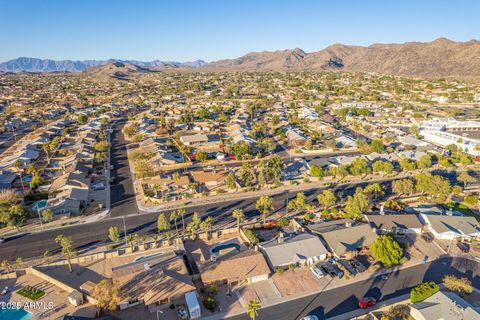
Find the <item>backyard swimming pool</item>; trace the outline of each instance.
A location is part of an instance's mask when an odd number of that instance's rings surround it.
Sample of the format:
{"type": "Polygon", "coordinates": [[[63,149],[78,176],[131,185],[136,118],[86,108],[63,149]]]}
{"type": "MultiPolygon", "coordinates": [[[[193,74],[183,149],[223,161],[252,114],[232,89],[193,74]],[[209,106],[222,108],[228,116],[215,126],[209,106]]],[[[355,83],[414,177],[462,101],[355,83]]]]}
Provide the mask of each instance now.
{"type": "Polygon", "coordinates": [[[236,243],[228,243],[226,244],[221,244],[214,246],[211,250],[212,254],[217,255],[219,255],[220,252],[224,250],[231,249],[235,249],[238,251],[240,251],[240,245],[236,243]]]}
{"type": "Polygon", "coordinates": [[[48,200],[39,200],[41,201],[37,201],[33,206],[32,209],[36,211],[39,210],[41,210],[46,207],[47,201],[48,200]]]}
{"type": "Polygon", "coordinates": [[[5,320],[29,320],[33,319],[32,314],[28,312],[23,309],[18,309],[12,308],[14,309],[0,309],[0,319],[5,320]]]}

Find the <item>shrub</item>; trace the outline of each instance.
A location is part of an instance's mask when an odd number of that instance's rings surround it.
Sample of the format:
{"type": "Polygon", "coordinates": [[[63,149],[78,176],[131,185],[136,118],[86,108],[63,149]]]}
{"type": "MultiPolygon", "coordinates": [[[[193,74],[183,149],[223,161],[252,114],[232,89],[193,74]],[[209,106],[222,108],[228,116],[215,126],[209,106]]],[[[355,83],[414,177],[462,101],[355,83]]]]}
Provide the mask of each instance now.
{"type": "Polygon", "coordinates": [[[459,278],[453,275],[447,275],[443,278],[443,282],[445,286],[448,290],[460,293],[465,292],[463,293],[471,294],[473,291],[471,281],[466,278],[459,278]]]}
{"type": "Polygon", "coordinates": [[[257,236],[252,230],[248,229],[247,229],[243,231],[245,232],[244,233],[247,238],[250,242],[250,243],[254,245],[258,243],[259,242],[259,238],[257,236]]]}
{"type": "Polygon", "coordinates": [[[289,225],[290,224],[290,220],[289,219],[285,217],[282,217],[277,220],[277,226],[280,227],[285,227],[289,225]]]}
{"type": "Polygon", "coordinates": [[[289,264],[288,268],[290,271],[294,271],[295,267],[296,266],[292,263],[290,264],[289,264]]]}
{"type": "Polygon", "coordinates": [[[434,282],[432,281],[428,281],[430,282],[425,282],[412,289],[410,296],[410,299],[412,303],[414,303],[422,301],[433,295],[439,291],[440,289],[438,285],[434,282]]]}
{"type": "Polygon", "coordinates": [[[203,301],[204,307],[213,312],[216,306],[216,302],[214,298],[210,296],[207,296],[203,301]]]}
{"type": "Polygon", "coordinates": [[[385,266],[398,265],[401,261],[403,257],[403,250],[399,244],[392,236],[388,235],[383,235],[374,240],[371,246],[371,252],[373,257],[382,262],[385,266]]]}
{"type": "Polygon", "coordinates": [[[281,274],[283,274],[284,270],[285,271],[284,267],[280,266],[276,268],[276,273],[281,274]]]}
{"type": "Polygon", "coordinates": [[[465,204],[472,206],[476,205],[478,202],[478,198],[473,195],[469,195],[467,196],[466,196],[464,200],[465,204]]]}

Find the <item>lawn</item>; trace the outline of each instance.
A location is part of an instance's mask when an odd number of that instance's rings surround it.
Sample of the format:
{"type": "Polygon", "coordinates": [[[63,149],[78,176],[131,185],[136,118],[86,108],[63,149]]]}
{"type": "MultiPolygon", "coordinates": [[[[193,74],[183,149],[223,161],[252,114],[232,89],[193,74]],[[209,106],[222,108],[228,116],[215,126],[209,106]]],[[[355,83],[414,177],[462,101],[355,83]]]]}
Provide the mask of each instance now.
{"type": "Polygon", "coordinates": [[[17,295],[18,294],[31,300],[35,301],[39,299],[45,295],[45,292],[39,289],[34,288],[30,286],[26,286],[21,289],[17,291],[17,295]]]}
{"type": "Polygon", "coordinates": [[[465,204],[456,202],[451,202],[449,203],[444,205],[448,208],[446,209],[452,209],[453,211],[457,211],[467,216],[472,216],[476,218],[476,219],[480,221],[480,219],[477,215],[473,213],[471,209],[466,206],[465,204]]]}

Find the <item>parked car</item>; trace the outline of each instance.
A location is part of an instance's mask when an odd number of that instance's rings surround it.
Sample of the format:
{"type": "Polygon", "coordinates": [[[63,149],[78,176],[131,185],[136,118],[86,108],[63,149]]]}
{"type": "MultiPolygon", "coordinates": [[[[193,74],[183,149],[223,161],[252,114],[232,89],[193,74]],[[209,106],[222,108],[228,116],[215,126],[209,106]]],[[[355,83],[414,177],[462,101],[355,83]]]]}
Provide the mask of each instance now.
{"type": "Polygon", "coordinates": [[[377,303],[376,299],[375,299],[371,297],[365,297],[361,299],[360,299],[358,303],[359,308],[364,309],[373,306],[377,303]]]}
{"type": "Polygon", "coordinates": [[[104,184],[100,182],[101,183],[97,183],[93,185],[93,189],[94,191],[103,190],[105,189],[105,185],[104,184]]]}
{"type": "Polygon", "coordinates": [[[324,263],[326,264],[322,264],[321,269],[331,276],[331,277],[335,277],[336,276],[340,278],[342,278],[344,274],[343,271],[342,271],[335,266],[329,263],[324,263]]]}
{"type": "Polygon", "coordinates": [[[1,237],[0,238],[0,243],[1,243],[5,242],[5,238],[1,237]]]}
{"type": "Polygon", "coordinates": [[[432,242],[434,237],[433,236],[431,233],[427,232],[423,233],[422,233],[421,237],[427,242],[432,242]]]}
{"type": "Polygon", "coordinates": [[[306,316],[301,319],[302,320],[319,320],[317,316],[313,315],[308,315],[306,316]]]}
{"type": "Polygon", "coordinates": [[[349,260],[341,259],[338,261],[340,265],[342,265],[345,270],[351,275],[354,276],[358,273],[356,269],[352,266],[349,260]]]}
{"type": "Polygon", "coordinates": [[[457,246],[462,252],[467,253],[470,251],[470,245],[467,243],[459,241],[458,243],[457,241],[457,246]]]}
{"type": "Polygon", "coordinates": [[[326,275],[324,271],[322,271],[321,267],[313,266],[311,266],[310,269],[313,274],[318,278],[320,279],[321,278],[325,277],[325,275],[326,275]]]}
{"type": "Polygon", "coordinates": [[[367,269],[361,262],[354,258],[355,259],[353,259],[349,261],[351,266],[359,273],[366,271],[367,269]]]}

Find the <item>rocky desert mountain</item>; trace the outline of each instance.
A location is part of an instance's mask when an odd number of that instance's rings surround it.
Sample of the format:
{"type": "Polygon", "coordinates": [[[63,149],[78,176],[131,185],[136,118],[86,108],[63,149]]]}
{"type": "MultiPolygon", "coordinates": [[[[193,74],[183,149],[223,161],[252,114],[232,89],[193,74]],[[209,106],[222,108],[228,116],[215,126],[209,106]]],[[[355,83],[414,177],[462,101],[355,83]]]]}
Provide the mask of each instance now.
{"type": "Polygon", "coordinates": [[[296,49],[268,52],[253,52],[236,59],[221,60],[207,64],[203,69],[220,70],[259,71],[323,71],[334,70],[371,72],[409,76],[434,77],[480,77],[480,42],[475,40],[464,42],[454,42],[443,37],[431,42],[409,42],[401,44],[376,44],[366,47],[335,44],[317,52],[307,53],[300,49],[296,49]]]}

